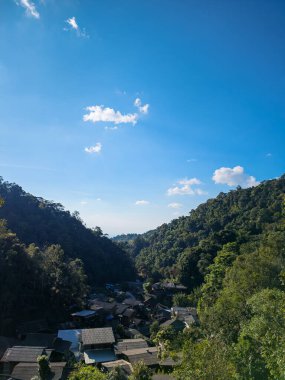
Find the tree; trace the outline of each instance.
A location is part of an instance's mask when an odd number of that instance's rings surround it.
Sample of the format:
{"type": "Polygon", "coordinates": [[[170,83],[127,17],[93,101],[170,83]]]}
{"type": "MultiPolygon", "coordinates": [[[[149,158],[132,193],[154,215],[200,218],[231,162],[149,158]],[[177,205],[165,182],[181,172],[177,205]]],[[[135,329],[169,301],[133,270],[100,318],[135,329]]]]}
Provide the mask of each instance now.
{"type": "Polygon", "coordinates": [[[94,367],[88,366],[81,364],[82,365],[78,365],[76,369],[69,375],[68,379],[71,380],[107,380],[107,379],[106,375],[101,372],[98,368],[94,367]]]}
{"type": "Polygon", "coordinates": [[[129,380],[151,380],[152,378],[152,374],[150,369],[141,361],[142,362],[137,362],[137,363],[133,365],[133,373],[130,375],[129,380]]]}
{"type": "Polygon", "coordinates": [[[47,380],[49,377],[51,373],[51,370],[49,364],[48,359],[46,355],[42,355],[37,358],[37,360],[39,367],[39,371],[38,369],[39,374],[39,378],[42,380],[47,380]]]}
{"type": "Polygon", "coordinates": [[[107,379],[105,380],[127,380],[128,378],[127,376],[121,367],[117,366],[119,367],[116,367],[111,371],[107,374],[107,379]]]}

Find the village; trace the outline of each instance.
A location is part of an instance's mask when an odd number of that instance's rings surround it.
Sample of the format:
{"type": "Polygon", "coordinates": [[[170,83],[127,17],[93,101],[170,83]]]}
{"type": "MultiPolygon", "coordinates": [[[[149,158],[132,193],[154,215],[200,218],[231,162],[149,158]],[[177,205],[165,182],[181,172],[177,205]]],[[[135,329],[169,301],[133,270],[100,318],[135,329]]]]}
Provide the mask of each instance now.
{"type": "Polygon", "coordinates": [[[102,288],[95,289],[89,296],[84,309],[72,312],[68,321],[58,325],[57,329],[51,328],[46,320],[32,320],[21,325],[17,330],[17,335],[13,337],[0,336],[0,371],[1,379],[10,379],[29,380],[38,375],[38,358],[43,355],[47,358],[51,372],[50,380],[67,379],[77,363],[84,363],[89,366],[96,366],[103,372],[107,373],[118,366],[127,377],[131,374],[136,363],[142,362],[153,371],[153,380],[173,380],[171,374],[175,366],[179,364],[179,357],[173,358],[167,354],[162,341],[154,342],[151,338],[154,331],[159,332],[170,328],[177,333],[186,329],[198,322],[197,312],[195,307],[183,307],[173,306],[172,299],[175,294],[185,293],[187,289],[182,285],[169,282],[157,283],[147,286],[138,280],[134,282],[127,282],[123,284],[107,284],[102,288]]]}

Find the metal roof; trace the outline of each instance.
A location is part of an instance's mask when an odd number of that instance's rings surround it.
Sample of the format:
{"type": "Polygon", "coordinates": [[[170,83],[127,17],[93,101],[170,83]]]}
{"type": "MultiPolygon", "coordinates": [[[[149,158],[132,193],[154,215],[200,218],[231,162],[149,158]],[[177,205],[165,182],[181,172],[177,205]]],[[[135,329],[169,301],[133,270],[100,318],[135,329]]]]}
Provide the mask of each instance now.
{"type": "Polygon", "coordinates": [[[36,364],[38,356],[45,354],[50,354],[50,352],[46,352],[45,347],[40,347],[18,346],[14,346],[12,347],[7,349],[1,360],[3,362],[26,362],[31,363],[35,362],[36,364]]]}

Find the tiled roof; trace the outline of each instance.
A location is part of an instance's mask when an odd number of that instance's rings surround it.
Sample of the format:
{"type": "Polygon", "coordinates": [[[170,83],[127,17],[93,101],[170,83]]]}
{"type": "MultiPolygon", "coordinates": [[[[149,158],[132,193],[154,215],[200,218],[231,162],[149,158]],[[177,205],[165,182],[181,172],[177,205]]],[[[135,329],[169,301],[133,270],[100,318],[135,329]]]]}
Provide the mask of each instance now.
{"type": "Polygon", "coordinates": [[[13,346],[20,343],[19,342],[19,341],[13,338],[8,337],[0,336],[0,360],[8,348],[13,346]]]}
{"type": "Polygon", "coordinates": [[[148,347],[146,348],[142,348],[130,350],[123,351],[122,354],[126,356],[132,365],[137,362],[142,361],[148,366],[158,365],[159,363],[158,355],[158,351],[156,347],[148,347]]]}
{"type": "Polygon", "coordinates": [[[124,351],[136,349],[140,348],[144,348],[148,347],[148,346],[147,342],[143,339],[137,338],[139,339],[125,339],[121,341],[119,341],[116,345],[116,349],[117,353],[124,351]]]}
{"type": "Polygon", "coordinates": [[[111,344],[115,342],[113,331],[111,327],[103,327],[105,328],[100,328],[82,329],[81,337],[83,345],[94,345],[111,344]]]}
{"type": "MultiPolygon", "coordinates": [[[[15,366],[11,375],[14,378],[21,380],[29,380],[33,378],[34,376],[38,376],[38,368],[39,368],[37,363],[20,363],[15,366]]],[[[49,377],[49,380],[59,380],[63,378],[63,374],[64,368],[66,364],[65,362],[59,362],[57,363],[53,362],[55,363],[50,363],[51,373],[49,377]]]]}
{"type": "Polygon", "coordinates": [[[39,347],[17,346],[13,346],[12,348],[8,348],[3,356],[1,360],[3,362],[26,362],[30,363],[37,362],[37,357],[47,352],[44,347],[39,347]]]}

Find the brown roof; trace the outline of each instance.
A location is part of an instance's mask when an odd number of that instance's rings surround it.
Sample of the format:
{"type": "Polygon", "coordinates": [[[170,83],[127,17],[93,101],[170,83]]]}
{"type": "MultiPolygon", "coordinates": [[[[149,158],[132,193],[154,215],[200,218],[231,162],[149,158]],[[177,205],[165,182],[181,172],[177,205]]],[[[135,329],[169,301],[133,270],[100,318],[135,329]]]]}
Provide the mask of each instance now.
{"type": "Polygon", "coordinates": [[[142,348],[123,351],[122,354],[126,356],[132,365],[137,362],[142,361],[148,366],[158,365],[159,363],[158,355],[158,351],[156,347],[149,347],[145,348],[142,348]]]}
{"type": "Polygon", "coordinates": [[[108,362],[103,363],[102,365],[106,370],[110,371],[115,368],[117,367],[121,367],[127,375],[130,375],[132,372],[132,367],[130,363],[126,361],[121,359],[122,360],[119,360],[108,362]]]}
{"type": "MultiPolygon", "coordinates": [[[[38,368],[39,368],[37,363],[20,363],[15,366],[11,375],[13,377],[20,380],[29,380],[34,377],[38,375],[38,368]]],[[[63,378],[64,378],[63,373],[66,363],[64,362],[57,362],[59,363],[53,362],[55,363],[50,363],[51,373],[49,377],[50,380],[59,380],[63,378]]]]}
{"type": "Polygon", "coordinates": [[[116,352],[118,353],[124,351],[136,349],[140,348],[144,348],[148,347],[148,346],[147,342],[143,339],[137,338],[139,339],[125,339],[121,341],[119,341],[116,345],[116,352]]]}
{"type": "Polygon", "coordinates": [[[103,327],[105,328],[100,328],[82,329],[81,336],[83,345],[94,345],[111,344],[115,342],[113,331],[111,327],[103,327]]]}
{"type": "Polygon", "coordinates": [[[21,362],[36,363],[37,361],[37,357],[44,354],[44,353],[48,354],[48,353],[45,349],[45,347],[39,347],[17,346],[13,346],[12,348],[8,348],[3,356],[1,360],[3,362],[21,362]]]}

